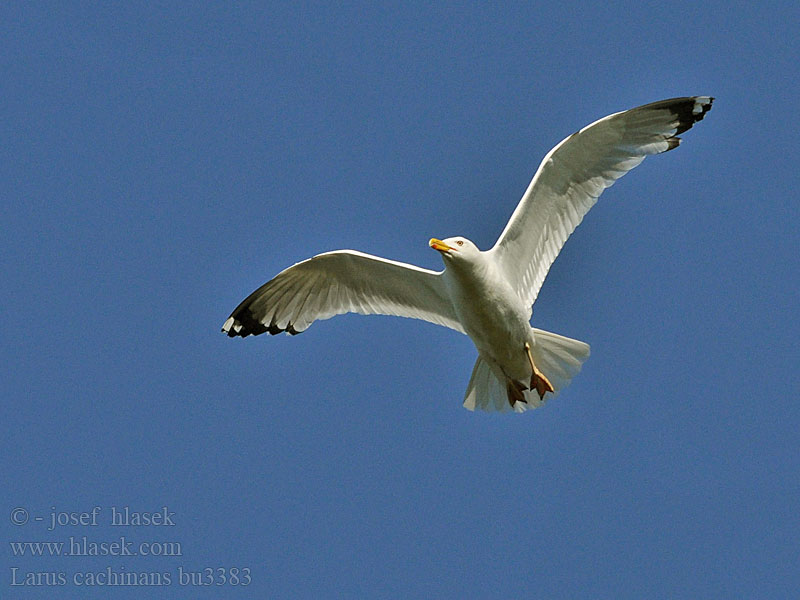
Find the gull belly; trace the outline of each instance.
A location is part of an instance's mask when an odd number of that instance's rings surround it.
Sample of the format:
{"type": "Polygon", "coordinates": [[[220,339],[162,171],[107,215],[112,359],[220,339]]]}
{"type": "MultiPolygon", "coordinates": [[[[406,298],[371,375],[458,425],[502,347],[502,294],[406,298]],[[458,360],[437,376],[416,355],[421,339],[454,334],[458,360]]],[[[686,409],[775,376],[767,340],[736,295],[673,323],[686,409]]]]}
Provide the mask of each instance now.
{"type": "Polygon", "coordinates": [[[493,263],[490,256],[483,255],[478,263],[447,264],[443,277],[456,314],[464,330],[473,342],[479,353],[501,380],[510,379],[528,382],[532,373],[524,348],[526,343],[534,347],[535,341],[529,321],[531,314],[530,307],[525,306],[508,281],[493,263]]]}

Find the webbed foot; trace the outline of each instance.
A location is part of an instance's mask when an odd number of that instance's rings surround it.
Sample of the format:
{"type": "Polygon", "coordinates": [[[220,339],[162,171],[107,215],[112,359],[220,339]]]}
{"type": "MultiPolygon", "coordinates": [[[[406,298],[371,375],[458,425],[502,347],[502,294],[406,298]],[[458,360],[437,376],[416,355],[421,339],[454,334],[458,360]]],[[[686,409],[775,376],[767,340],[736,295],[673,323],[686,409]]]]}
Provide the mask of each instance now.
{"type": "Polygon", "coordinates": [[[542,400],[546,392],[554,392],[554,388],[548,378],[538,369],[534,363],[529,344],[527,341],[524,347],[531,366],[532,372],[530,383],[530,389],[535,389],[539,395],[542,400]]]}
{"type": "Polygon", "coordinates": [[[524,391],[528,389],[525,385],[515,380],[507,379],[507,395],[510,406],[513,408],[516,402],[521,402],[527,404],[527,402],[524,397],[524,391]]]}

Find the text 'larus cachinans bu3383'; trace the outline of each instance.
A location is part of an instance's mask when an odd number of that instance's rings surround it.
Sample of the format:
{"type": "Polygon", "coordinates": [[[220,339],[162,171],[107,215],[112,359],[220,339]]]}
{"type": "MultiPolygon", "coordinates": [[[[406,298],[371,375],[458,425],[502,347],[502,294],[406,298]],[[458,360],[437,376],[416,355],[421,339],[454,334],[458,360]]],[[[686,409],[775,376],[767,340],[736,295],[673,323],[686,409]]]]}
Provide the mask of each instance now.
{"type": "Polygon", "coordinates": [[[606,116],[563,140],[546,155],[494,247],[484,252],[463,236],[429,240],[430,247],[441,253],[445,268],[441,273],[347,249],[324,253],[289,267],[248,296],[224,323],[222,331],[232,337],[284,332],[294,335],[305,330],[312,322],[345,313],[394,315],[425,320],[469,335],[479,352],[463,403],[469,409],[522,411],[537,407],[569,383],[589,355],[588,344],[531,327],[532,306],[549,269],[567,239],[604,190],[648,156],[672,150],[680,144],[678,135],[689,129],[711,109],[713,97],[701,96],[664,100],[606,116]]]}

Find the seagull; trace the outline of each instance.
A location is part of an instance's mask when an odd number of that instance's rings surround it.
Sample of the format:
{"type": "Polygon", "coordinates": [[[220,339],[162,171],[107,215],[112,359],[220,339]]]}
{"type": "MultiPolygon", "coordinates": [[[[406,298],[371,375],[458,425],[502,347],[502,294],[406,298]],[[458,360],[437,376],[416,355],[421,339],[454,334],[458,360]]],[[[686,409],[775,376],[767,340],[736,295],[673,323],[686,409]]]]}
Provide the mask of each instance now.
{"type": "Polygon", "coordinates": [[[546,155],[493,248],[483,251],[463,236],[430,239],[429,246],[441,254],[445,269],[438,272],[356,251],[340,250],[323,253],[288,267],[243,300],[221,327],[229,337],[282,333],[297,335],[316,321],[347,313],[393,315],[424,320],[469,335],[479,353],[462,404],[469,410],[522,412],[540,406],[570,382],[589,355],[589,344],[530,326],[532,307],[552,263],[565,242],[604,190],[648,156],[672,150],[681,143],[679,136],[705,117],[715,99],[706,95],[663,100],[606,116],[564,139],[546,155]]]}

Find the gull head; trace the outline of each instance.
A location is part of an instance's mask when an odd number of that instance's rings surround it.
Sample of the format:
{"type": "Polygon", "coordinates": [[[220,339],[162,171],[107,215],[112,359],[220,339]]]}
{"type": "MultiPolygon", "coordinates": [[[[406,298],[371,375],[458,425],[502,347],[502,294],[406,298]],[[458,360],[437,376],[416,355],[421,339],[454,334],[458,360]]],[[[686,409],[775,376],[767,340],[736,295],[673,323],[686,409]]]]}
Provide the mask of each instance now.
{"type": "Polygon", "coordinates": [[[443,258],[446,264],[451,261],[458,262],[464,261],[469,262],[473,262],[477,260],[481,253],[475,244],[466,238],[458,236],[442,240],[435,238],[430,239],[429,246],[435,250],[439,251],[443,258]]]}

